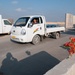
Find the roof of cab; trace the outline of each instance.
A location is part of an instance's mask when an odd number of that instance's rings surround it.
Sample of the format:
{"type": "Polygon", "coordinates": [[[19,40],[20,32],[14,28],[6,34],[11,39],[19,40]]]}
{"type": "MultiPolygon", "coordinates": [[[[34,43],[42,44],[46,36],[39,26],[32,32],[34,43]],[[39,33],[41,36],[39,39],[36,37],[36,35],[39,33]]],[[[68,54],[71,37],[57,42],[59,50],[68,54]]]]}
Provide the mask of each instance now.
{"type": "Polygon", "coordinates": [[[27,16],[21,16],[24,17],[44,17],[41,15],[29,15],[27,16]]]}

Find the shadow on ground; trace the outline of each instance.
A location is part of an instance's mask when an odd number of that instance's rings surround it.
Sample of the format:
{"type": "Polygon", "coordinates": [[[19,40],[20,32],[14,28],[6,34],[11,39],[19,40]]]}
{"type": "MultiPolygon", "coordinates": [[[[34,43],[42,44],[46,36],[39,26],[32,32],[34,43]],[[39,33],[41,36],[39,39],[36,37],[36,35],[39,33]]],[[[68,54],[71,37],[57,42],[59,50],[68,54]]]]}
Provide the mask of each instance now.
{"type": "Polygon", "coordinates": [[[18,44],[30,44],[25,42],[25,43],[15,41],[11,39],[10,40],[10,41],[18,44]]]}
{"type": "Polygon", "coordinates": [[[71,28],[73,29],[69,29],[65,32],[62,34],[74,35],[75,35],[75,29],[71,28]]]}
{"type": "Polygon", "coordinates": [[[8,35],[9,34],[0,34],[0,38],[1,37],[8,35]]]}
{"type": "Polygon", "coordinates": [[[15,58],[13,57],[11,53],[7,53],[6,58],[3,60],[2,65],[0,71],[1,72],[3,72],[3,75],[43,75],[44,74],[49,70],[59,63],[60,61],[46,52],[44,51],[42,51],[34,55],[30,56],[27,58],[19,61],[15,58]]]}

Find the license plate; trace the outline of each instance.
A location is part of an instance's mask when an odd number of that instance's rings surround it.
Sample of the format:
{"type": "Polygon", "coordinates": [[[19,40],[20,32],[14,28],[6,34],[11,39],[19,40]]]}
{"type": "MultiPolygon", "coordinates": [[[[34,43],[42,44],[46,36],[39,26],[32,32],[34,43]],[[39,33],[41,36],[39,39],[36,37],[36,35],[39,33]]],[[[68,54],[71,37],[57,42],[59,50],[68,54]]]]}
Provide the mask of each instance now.
{"type": "Polygon", "coordinates": [[[11,37],[14,39],[17,37],[13,36],[11,37]]]}

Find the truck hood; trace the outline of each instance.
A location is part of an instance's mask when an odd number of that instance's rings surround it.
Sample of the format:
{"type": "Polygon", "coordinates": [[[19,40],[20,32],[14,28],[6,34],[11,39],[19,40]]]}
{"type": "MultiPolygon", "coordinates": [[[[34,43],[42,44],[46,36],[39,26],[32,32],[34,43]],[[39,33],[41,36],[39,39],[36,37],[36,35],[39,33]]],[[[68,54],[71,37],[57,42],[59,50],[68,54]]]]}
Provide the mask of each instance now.
{"type": "Polygon", "coordinates": [[[12,27],[11,32],[11,34],[16,35],[21,35],[21,30],[22,32],[23,27],[12,27]]]}

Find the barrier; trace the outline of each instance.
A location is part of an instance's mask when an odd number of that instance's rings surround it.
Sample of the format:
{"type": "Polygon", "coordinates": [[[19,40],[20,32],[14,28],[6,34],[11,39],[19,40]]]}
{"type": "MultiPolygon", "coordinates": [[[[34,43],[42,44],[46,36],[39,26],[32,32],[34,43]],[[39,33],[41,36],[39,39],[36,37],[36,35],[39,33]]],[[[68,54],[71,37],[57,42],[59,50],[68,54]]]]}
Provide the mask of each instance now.
{"type": "Polygon", "coordinates": [[[44,74],[45,75],[75,75],[75,54],[73,55],[72,56],[72,57],[66,59],[61,62],[53,68],[44,74]]]}

